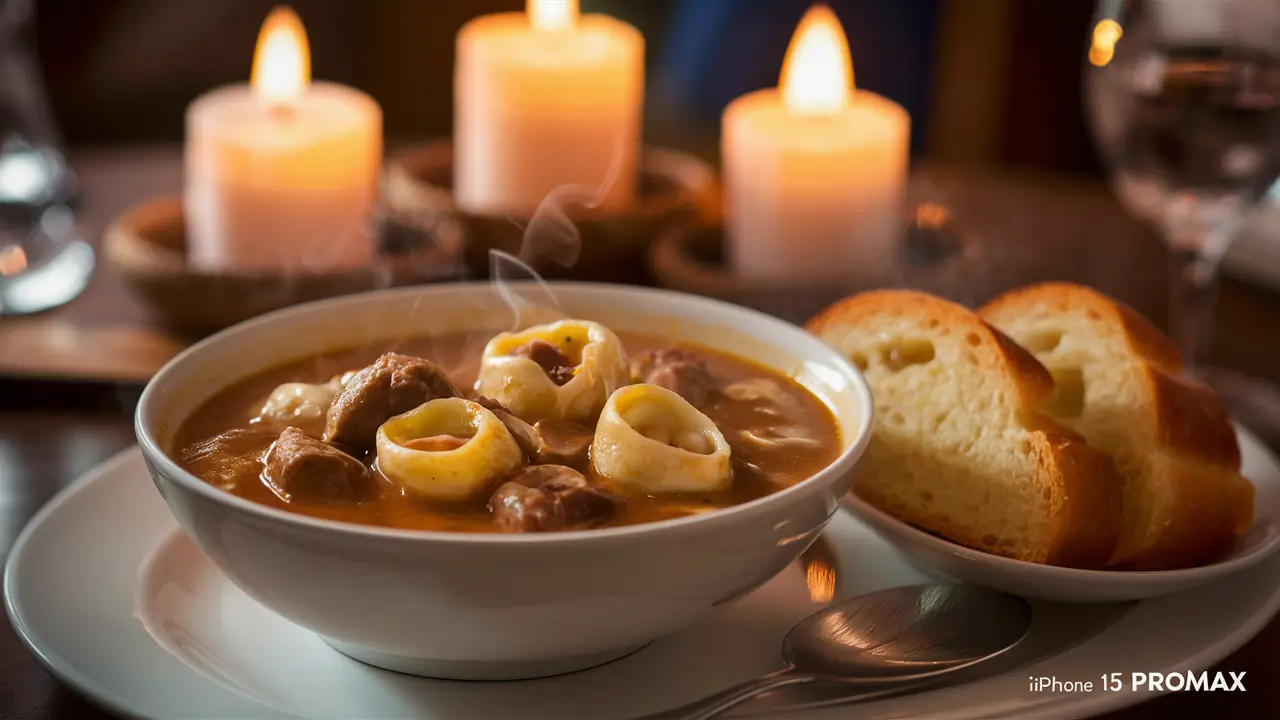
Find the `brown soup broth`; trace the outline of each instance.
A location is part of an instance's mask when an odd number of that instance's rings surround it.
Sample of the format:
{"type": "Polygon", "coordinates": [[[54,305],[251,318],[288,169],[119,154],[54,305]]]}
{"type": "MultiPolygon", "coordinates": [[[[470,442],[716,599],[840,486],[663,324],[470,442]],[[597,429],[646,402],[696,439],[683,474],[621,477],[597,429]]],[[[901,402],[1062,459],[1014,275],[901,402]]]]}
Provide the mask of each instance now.
{"type": "MultiPolygon", "coordinates": [[[[701,410],[718,425],[731,446],[736,477],[731,488],[715,494],[666,496],[626,495],[619,513],[604,526],[622,526],[673,518],[748,502],[802,481],[828,465],[839,455],[842,445],[837,424],[828,406],[793,380],[753,362],[695,345],[678,345],[701,354],[721,387],[740,381],[765,378],[782,391],[769,406],[716,394],[701,410]],[[793,429],[791,433],[818,441],[811,444],[762,445],[744,438],[744,431],[769,434],[781,425],[793,429]]],[[[262,482],[260,458],[274,439],[274,433],[262,432],[239,437],[231,451],[246,458],[229,477],[204,479],[236,495],[264,505],[323,519],[394,528],[441,531],[497,532],[485,496],[466,503],[447,504],[416,497],[382,477],[377,496],[361,503],[333,504],[283,501],[262,482]]],[[[366,366],[389,348],[363,348],[336,352],[274,368],[222,390],[182,424],[174,437],[171,456],[181,457],[183,449],[229,430],[251,427],[249,421],[273,389],[286,382],[322,383],[341,373],[366,366]]],[[[446,369],[460,388],[471,388],[479,368],[479,349],[487,338],[461,334],[410,339],[397,343],[393,351],[432,359],[446,369]]],[[[618,333],[629,354],[673,346],[660,338],[618,333]]],[[[323,427],[300,425],[300,429],[318,438],[323,427]]],[[[202,474],[196,463],[179,461],[190,472],[202,474]]]]}

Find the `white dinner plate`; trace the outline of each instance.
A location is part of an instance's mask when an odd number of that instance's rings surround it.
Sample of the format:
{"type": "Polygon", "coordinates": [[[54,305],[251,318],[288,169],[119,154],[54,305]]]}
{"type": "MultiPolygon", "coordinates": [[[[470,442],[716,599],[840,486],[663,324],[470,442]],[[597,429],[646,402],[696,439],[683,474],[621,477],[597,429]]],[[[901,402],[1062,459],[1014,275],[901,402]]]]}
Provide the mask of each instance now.
{"type": "Polygon", "coordinates": [[[861,498],[851,495],[845,501],[846,507],[911,558],[913,563],[940,577],[994,588],[1025,597],[1064,602],[1116,602],[1145,599],[1190,589],[1255,565],[1280,550],[1280,467],[1263,444],[1245,430],[1237,428],[1242,460],[1241,473],[1254,484],[1256,492],[1253,523],[1233,552],[1221,562],[1185,570],[1138,572],[1090,571],[1034,564],[993,555],[961,546],[902,522],[874,507],[861,498]]]}
{"type": "MultiPolygon", "coordinates": [[[[184,538],[150,481],[139,452],[131,448],[76,482],[41,510],[15,543],[4,577],[6,607],[18,633],[52,673],[117,712],[147,718],[414,717],[438,720],[529,718],[564,720],[632,717],[678,705],[779,666],[779,642],[793,624],[834,598],[925,580],[897,552],[848,513],[838,514],[816,548],[765,586],[692,629],[654,643],[629,657],[592,670],[548,679],[503,683],[435,681],[378,670],[342,656],[310,633],[279,618],[241,593],[184,538]]],[[[1280,558],[1273,559],[1194,591],[1124,605],[1063,605],[1035,602],[1035,624],[1024,642],[962,685],[852,708],[811,709],[779,716],[811,719],[851,717],[1016,718],[1085,717],[1153,698],[1156,692],[1100,689],[1103,673],[1199,671],[1224,658],[1264,628],[1280,604],[1280,558]],[[1065,693],[1029,689],[1029,676],[1093,683],[1091,691],[1065,693]]]]}

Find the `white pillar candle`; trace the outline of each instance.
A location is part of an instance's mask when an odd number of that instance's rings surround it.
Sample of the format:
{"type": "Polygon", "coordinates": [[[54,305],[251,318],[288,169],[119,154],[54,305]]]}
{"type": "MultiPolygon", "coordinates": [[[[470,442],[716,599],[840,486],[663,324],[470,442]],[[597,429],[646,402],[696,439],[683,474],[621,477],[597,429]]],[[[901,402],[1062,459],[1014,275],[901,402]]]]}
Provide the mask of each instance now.
{"type": "Polygon", "coordinates": [[[852,61],[843,31],[831,10],[817,5],[802,20],[788,50],[778,89],[761,90],[738,98],[727,107],[722,118],[722,157],[725,179],[725,217],[730,261],[737,274],[745,280],[774,283],[840,283],[873,264],[884,270],[905,227],[903,202],[908,168],[910,118],[902,107],[869,91],[854,91],[852,61]]]}
{"type": "Polygon", "coordinates": [[[382,113],[376,101],[358,90],[333,83],[311,83],[307,42],[300,19],[285,7],[270,14],[260,34],[251,84],[222,87],[200,97],[186,110],[185,205],[189,262],[198,267],[221,270],[336,271],[369,265],[376,250],[369,217],[375,203],[382,150],[382,113]]]}
{"type": "Polygon", "coordinates": [[[471,212],[529,214],[554,190],[572,185],[572,199],[614,209],[628,206],[636,199],[641,138],[644,74],[644,40],[633,26],[603,15],[578,15],[577,0],[529,0],[527,13],[501,13],[480,17],[464,25],[457,38],[454,95],[454,194],[460,207],[471,212]]]}

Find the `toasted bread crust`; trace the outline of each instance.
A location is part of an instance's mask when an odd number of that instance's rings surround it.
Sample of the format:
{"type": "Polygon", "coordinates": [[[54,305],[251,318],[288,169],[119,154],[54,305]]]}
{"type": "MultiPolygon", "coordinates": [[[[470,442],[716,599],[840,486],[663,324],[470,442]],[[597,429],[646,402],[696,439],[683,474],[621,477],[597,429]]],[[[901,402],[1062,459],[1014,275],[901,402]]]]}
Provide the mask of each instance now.
{"type": "Polygon", "coordinates": [[[1241,457],[1237,438],[1228,414],[1213,390],[1188,378],[1177,377],[1159,368],[1149,366],[1146,380],[1149,384],[1157,412],[1157,431],[1160,444],[1176,453],[1236,471],[1240,469],[1241,457]]]}
{"type": "Polygon", "coordinates": [[[1108,563],[1117,545],[1122,514],[1121,477],[1109,456],[1090,446],[1073,433],[1041,432],[1044,463],[1061,480],[1057,488],[1061,499],[1054,498],[1056,537],[1043,563],[1086,569],[1101,569],[1108,563]]]}
{"type": "Polygon", "coordinates": [[[1063,309],[1084,307],[1122,329],[1126,343],[1135,356],[1148,363],[1148,381],[1157,411],[1157,427],[1164,445],[1173,452],[1239,470],[1240,452],[1237,439],[1229,417],[1216,394],[1202,384],[1181,376],[1179,351],[1173,342],[1133,309],[1092,289],[1067,283],[1044,283],[1011,291],[993,300],[977,312],[983,317],[997,317],[1006,313],[1017,314],[1020,308],[1037,302],[1063,309]]]}
{"type": "Polygon", "coordinates": [[[920,315],[938,321],[939,325],[976,332],[990,339],[999,350],[1000,359],[1014,384],[1017,393],[1019,409],[1038,408],[1053,392],[1054,382],[1050,373],[1028,352],[1014,341],[961,305],[922,292],[906,290],[875,290],[848,297],[828,307],[807,321],[804,327],[810,333],[821,336],[826,328],[843,324],[856,324],[867,315],[896,314],[920,315]]]}
{"type": "Polygon", "coordinates": [[[984,321],[974,318],[988,331],[998,347],[1013,377],[1019,384],[1019,409],[1039,408],[1052,394],[1056,385],[1049,371],[1027,351],[1004,334],[984,321]]]}
{"type": "Polygon", "coordinates": [[[1178,374],[1181,369],[1180,349],[1173,341],[1133,308],[1085,286],[1062,282],[1047,282],[1027,286],[1009,291],[992,300],[976,312],[983,318],[1008,306],[1015,308],[1031,302],[1048,302],[1063,308],[1071,307],[1076,308],[1083,307],[1102,317],[1111,319],[1125,330],[1126,339],[1134,353],[1148,362],[1172,374],[1178,374]]]}
{"type": "Polygon", "coordinates": [[[1119,549],[1111,567],[1133,570],[1162,570],[1196,566],[1219,559],[1232,548],[1253,520],[1254,486],[1239,474],[1241,456],[1234,428],[1220,400],[1210,388],[1180,375],[1179,352],[1171,340],[1130,308],[1091,289],[1064,283],[1045,283],[1006,293],[979,310],[980,314],[997,322],[1000,317],[1017,317],[1035,304],[1060,312],[1084,310],[1117,330],[1136,362],[1142,363],[1141,381],[1153,407],[1154,443],[1151,452],[1152,474],[1162,479],[1157,516],[1137,520],[1147,529],[1137,545],[1119,549]]]}
{"type": "MultiPolygon", "coordinates": [[[[992,356],[1005,373],[1015,407],[1027,430],[1037,458],[1038,472],[1046,477],[1052,516],[1044,520],[1049,524],[1049,542],[1039,548],[991,546],[985,528],[968,527],[937,516],[918,516],[901,508],[894,508],[894,517],[968,547],[1029,562],[1092,569],[1104,567],[1116,548],[1121,516],[1121,478],[1110,458],[1087,444],[1081,437],[1037,411],[1054,391],[1054,380],[1046,368],[1021,346],[963,306],[920,292],[899,290],[877,290],[849,297],[825,309],[806,323],[805,329],[820,337],[836,335],[842,326],[855,326],[868,318],[900,315],[924,318],[961,334],[974,333],[990,341],[971,344],[993,348],[992,356]]],[[[885,509],[891,503],[873,490],[855,485],[855,492],[875,506],[885,509]]]]}
{"type": "Polygon", "coordinates": [[[1252,522],[1254,510],[1254,489],[1251,483],[1236,472],[1217,467],[1173,459],[1163,464],[1160,471],[1171,489],[1173,500],[1154,524],[1159,526],[1160,532],[1151,538],[1145,549],[1110,565],[1114,569],[1145,571],[1171,570],[1197,566],[1218,561],[1233,548],[1252,522]]]}

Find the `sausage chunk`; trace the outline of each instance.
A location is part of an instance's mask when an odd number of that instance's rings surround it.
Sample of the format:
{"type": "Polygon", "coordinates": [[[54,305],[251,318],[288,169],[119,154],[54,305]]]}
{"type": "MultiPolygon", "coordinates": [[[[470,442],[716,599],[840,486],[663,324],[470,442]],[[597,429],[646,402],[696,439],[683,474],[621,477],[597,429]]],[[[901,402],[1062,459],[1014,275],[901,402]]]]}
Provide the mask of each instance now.
{"type": "Polygon", "coordinates": [[[704,358],[693,352],[677,349],[665,349],[645,352],[636,358],[632,366],[632,374],[636,381],[659,386],[675,392],[695,407],[701,407],[715,389],[715,383],[704,358]]]}
{"type": "Polygon", "coordinates": [[[569,382],[574,376],[575,364],[555,346],[542,340],[533,340],[510,353],[515,356],[526,357],[538,364],[555,384],[562,386],[569,382]]]}
{"type": "Polygon", "coordinates": [[[591,429],[575,422],[564,420],[543,420],[536,423],[534,427],[538,440],[538,445],[533,461],[538,464],[563,465],[579,469],[585,467],[594,435],[591,429]]]}
{"type": "Polygon", "coordinates": [[[584,476],[571,468],[555,465],[537,465],[525,469],[498,488],[490,499],[489,506],[499,527],[507,532],[551,532],[592,528],[614,515],[619,501],[608,493],[589,485],[584,476]]]}
{"type": "Polygon", "coordinates": [[[459,396],[458,390],[439,367],[425,359],[388,352],[372,364],[354,374],[328,407],[323,438],[325,442],[335,443],[356,452],[366,452],[374,447],[377,429],[387,419],[413,409],[430,400],[459,396]]]}
{"type": "Polygon", "coordinates": [[[476,402],[493,412],[503,423],[524,452],[528,462],[535,464],[564,465],[575,468],[581,468],[585,465],[594,434],[590,428],[568,420],[544,420],[532,425],[517,417],[499,402],[489,397],[478,396],[476,402]]]}
{"type": "Polygon", "coordinates": [[[348,502],[360,500],[369,494],[374,486],[367,467],[357,459],[319,440],[307,436],[298,428],[290,427],[285,429],[264,456],[263,480],[276,495],[286,502],[348,502]]]}
{"type": "Polygon", "coordinates": [[[534,427],[512,413],[501,402],[486,396],[477,396],[474,401],[492,412],[506,427],[519,446],[525,454],[527,460],[531,461],[536,456],[539,445],[539,438],[534,427]]]}

